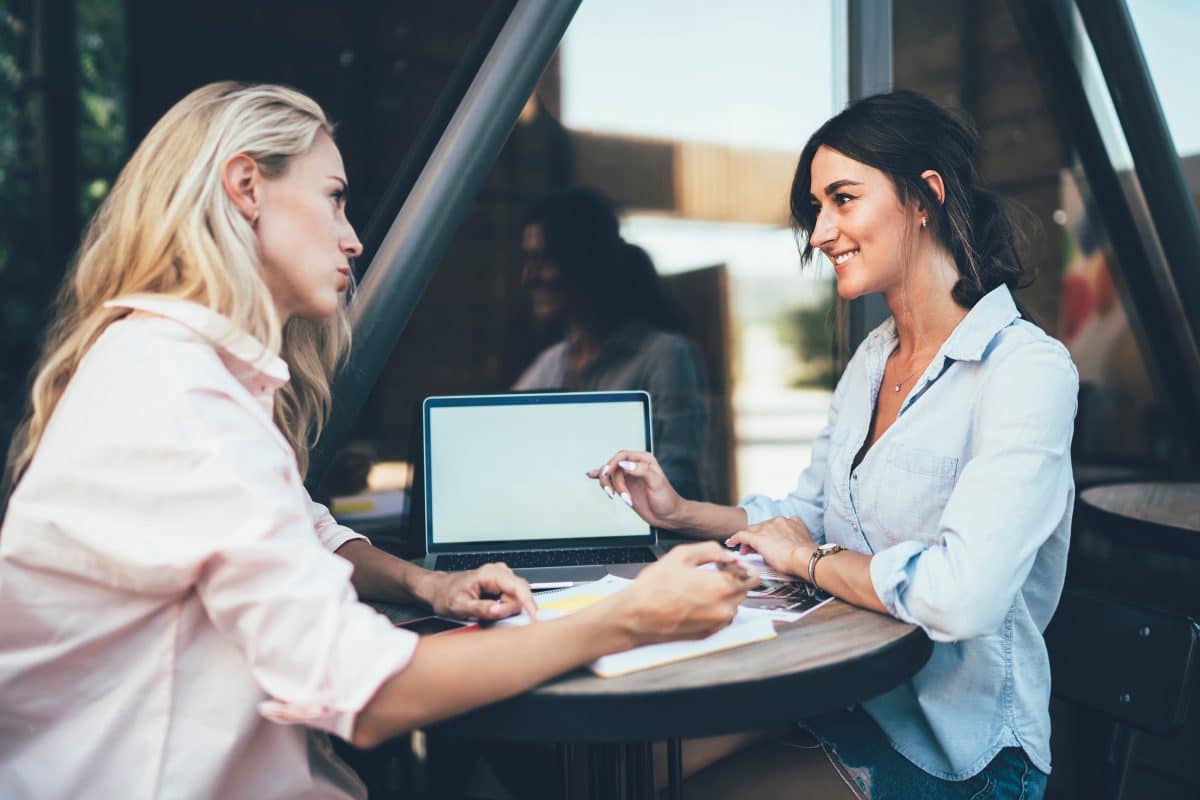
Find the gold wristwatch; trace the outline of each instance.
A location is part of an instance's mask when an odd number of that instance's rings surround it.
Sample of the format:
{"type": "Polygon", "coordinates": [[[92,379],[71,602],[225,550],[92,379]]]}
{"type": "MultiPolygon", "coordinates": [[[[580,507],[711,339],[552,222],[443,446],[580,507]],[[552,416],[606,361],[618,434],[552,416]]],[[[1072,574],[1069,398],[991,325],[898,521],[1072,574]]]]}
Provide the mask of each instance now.
{"type": "Polygon", "coordinates": [[[814,590],[819,589],[815,579],[815,568],[818,561],[822,558],[842,551],[845,549],[842,545],[834,543],[825,543],[818,546],[810,557],[808,565],[808,576],[809,582],[814,590]]]}

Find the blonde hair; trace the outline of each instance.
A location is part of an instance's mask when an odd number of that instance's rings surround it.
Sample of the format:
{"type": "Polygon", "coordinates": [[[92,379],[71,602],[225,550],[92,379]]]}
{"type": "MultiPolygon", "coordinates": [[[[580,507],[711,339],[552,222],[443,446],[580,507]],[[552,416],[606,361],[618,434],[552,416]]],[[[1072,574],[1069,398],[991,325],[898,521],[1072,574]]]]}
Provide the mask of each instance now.
{"type": "Polygon", "coordinates": [[[265,344],[264,358],[277,354],[288,363],[292,380],[275,395],[275,422],[294,450],[302,475],[307,467],[308,449],[329,414],[331,377],[350,344],[344,299],[335,315],[322,321],[294,318],[283,326],[261,272],[253,228],[224,190],[220,176],[221,165],[238,153],[249,155],[268,179],[283,175],[291,158],[309,151],[320,133],[332,136],[332,127],[321,108],[309,97],[282,86],[220,82],[196,89],[171,108],[146,135],[91,221],[73,267],[59,292],[57,317],[50,328],[36,372],[26,419],[13,440],[6,471],[8,488],[13,488],[33,457],[49,419],[83,356],[109,324],[127,313],[126,309],[104,307],[105,301],[129,295],[164,295],[201,303],[265,344]]]}

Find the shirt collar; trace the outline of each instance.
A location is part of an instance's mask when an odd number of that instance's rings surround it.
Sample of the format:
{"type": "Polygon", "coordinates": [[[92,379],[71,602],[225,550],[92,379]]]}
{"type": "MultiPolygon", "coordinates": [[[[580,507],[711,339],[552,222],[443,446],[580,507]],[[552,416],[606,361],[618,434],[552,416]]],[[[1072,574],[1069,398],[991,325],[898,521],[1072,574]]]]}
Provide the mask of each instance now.
{"type": "Polygon", "coordinates": [[[942,347],[943,356],[960,361],[980,361],[996,335],[1021,316],[1009,289],[1006,285],[1002,284],[981,298],[954,330],[942,347]]]}
{"type": "Polygon", "coordinates": [[[123,308],[145,312],[170,319],[183,325],[202,337],[220,352],[233,358],[276,389],[288,383],[290,373],[286,363],[250,334],[234,325],[229,319],[198,303],[166,295],[130,295],[107,301],[105,308],[123,308]]]}
{"type": "MultiPolygon", "coordinates": [[[[1021,316],[1008,287],[1002,283],[980,299],[955,328],[942,346],[940,354],[946,358],[958,361],[981,361],[987,348],[998,333],[1021,316]]],[[[889,317],[870,334],[871,344],[876,347],[887,345],[889,352],[897,337],[894,318],[889,317]]]]}

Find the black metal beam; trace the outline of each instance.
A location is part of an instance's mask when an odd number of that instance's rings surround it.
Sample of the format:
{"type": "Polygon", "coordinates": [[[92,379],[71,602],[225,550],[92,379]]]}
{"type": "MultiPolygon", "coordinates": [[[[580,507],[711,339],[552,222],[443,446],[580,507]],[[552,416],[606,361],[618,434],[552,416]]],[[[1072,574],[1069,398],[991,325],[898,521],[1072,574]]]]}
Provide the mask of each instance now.
{"type": "Polygon", "coordinates": [[[500,152],[525,103],[566,30],[581,0],[519,0],[505,23],[372,260],[350,312],[355,344],[349,363],[338,374],[333,384],[334,408],[319,442],[313,449],[308,478],[310,488],[319,482],[335,452],[345,439],[460,222],[464,218],[500,152]]]}
{"type": "Polygon", "coordinates": [[[37,10],[38,50],[37,61],[44,105],[43,147],[45,164],[44,191],[46,199],[45,222],[45,251],[52,259],[52,269],[64,271],[78,243],[82,225],[81,219],[79,181],[80,142],[79,133],[79,60],[76,0],[48,0],[41,4],[34,4],[37,10]]]}
{"type": "Polygon", "coordinates": [[[893,82],[893,16],[892,0],[847,0],[846,10],[847,16],[848,96],[852,100],[891,90],[893,82]]]}
{"type": "Polygon", "coordinates": [[[1161,295],[1150,273],[1154,256],[1139,234],[1136,218],[1108,153],[1073,54],[1072,28],[1066,17],[1070,6],[1037,0],[1009,0],[1013,16],[1035,62],[1051,108],[1057,112],[1059,129],[1069,136],[1083,170],[1117,262],[1113,277],[1127,301],[1126,311],[1148,371],[1164,399],[1173,407],[1181,439],[1195,450],[1200,443],[1200,428],[1194,410],[1200,407],[1200,392],[1179,366],[1187,356],[1163,308],[1161,295]]]}
{"type": "MultiPolygon", "coordinates": [[[[891,90],[893,83],[893,0],[847,0],[847,63],[848,96],[850,101],[891,90]]],[[[838,338],[847,343],[847,347],[837,354],[840,372],[868,333],[890,316],[890,312],[881,294],[871,294],[851,301],[848,305],[848,336],[838,338]]]]}

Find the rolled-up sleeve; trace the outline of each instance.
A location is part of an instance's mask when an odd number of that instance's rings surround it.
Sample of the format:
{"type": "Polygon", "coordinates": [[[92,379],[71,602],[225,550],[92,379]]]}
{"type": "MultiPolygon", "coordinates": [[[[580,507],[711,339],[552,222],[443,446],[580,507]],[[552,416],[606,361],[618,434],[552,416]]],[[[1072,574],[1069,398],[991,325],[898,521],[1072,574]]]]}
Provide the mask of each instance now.
{"type": "MultiPolygon", "coordinates": [[[[260,712],[275,722],[305,724],[349,739],[357,715],[387,678],[406,666],[417,644],[415,635],[395,628],[384,616],[358,601],[350,582],[351,564],[329,552],[313,535],[312,510],[289,452],[265,442],[257,420],[247,420],[245,410],[219,392],[203,392],[190,403],[193,423],[203,428],[204,455],[196,460],[182,493],[193,496],[176,498],[183,505],[204,505],[215,511],[198,516],[177,515],[176,542],[190,540],[205,550],[195,581],[196,592],[214,626],[239,647],[256,682],[271,698],[260,705],[260,712]]],[[[344,534],[326,531],[330,544],[344,534]]]]}
{"type": "Polygon", "coordinates": [[[311,523],[318,539],[324,548],[330,552],[335,552],[342,546],[350,541],[357,540],[370,541],[367,537],[346,526],[339,524],[333,517],[325,506],[312,500],[306,496],[311,523]]]}
{"type": "Polygon", "coordinates": [[[921,626],[934,641],[956,641],[990,633],[999,627],[1034,565],[1039,550],[1069,513],[1074,496],[1070,447],[1079,380],[1067,353],[1058,343],[1042,341],[1006,355],[984,381],[974,421],[975,454],[966,463],[942,514],[937,541],[932,546],[913,541],[901,542],[874,555],[869,566],[873,587],[885,607],[898,619],[921,626]]]}

